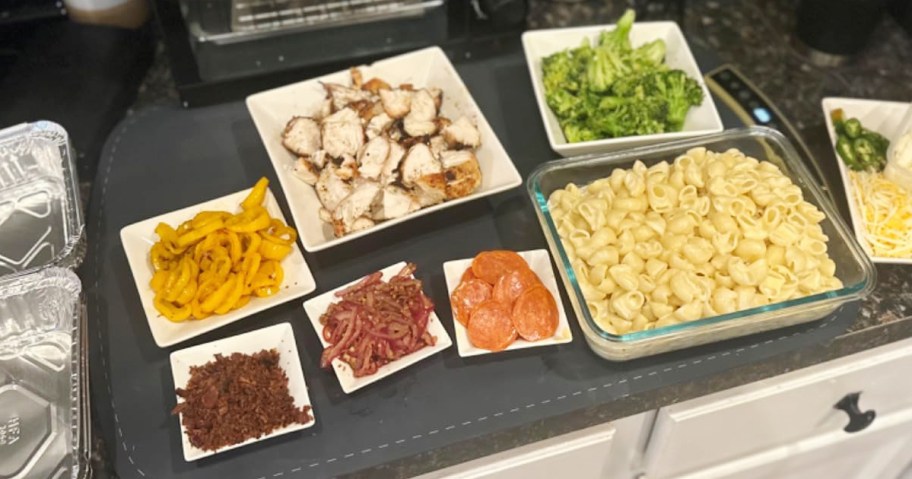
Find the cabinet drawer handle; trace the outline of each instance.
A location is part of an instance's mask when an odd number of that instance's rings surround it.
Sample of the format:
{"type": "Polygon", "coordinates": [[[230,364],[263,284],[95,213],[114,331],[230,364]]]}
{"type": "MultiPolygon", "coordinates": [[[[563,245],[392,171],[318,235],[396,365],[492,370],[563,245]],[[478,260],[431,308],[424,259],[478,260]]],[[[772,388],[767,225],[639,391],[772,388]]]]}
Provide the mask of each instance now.
{"type": "Polygon", "coordinates": [[[849,417],[849,423],[845,426],[844,431],[850,433],[861,431],[868,427],[874,420],[877,413],[873,410],[862,412],[858,405],[859,398],[861,393],[857,392],[848,394],[837,403],[834,408],[845,411],[849,417]]]}

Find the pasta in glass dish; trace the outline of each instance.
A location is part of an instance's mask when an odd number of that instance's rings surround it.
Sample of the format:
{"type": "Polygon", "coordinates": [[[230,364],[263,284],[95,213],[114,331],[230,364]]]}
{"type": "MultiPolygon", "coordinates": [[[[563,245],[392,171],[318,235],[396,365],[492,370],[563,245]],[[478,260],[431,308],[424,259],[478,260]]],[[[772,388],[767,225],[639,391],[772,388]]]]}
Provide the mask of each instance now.
{"type": "Polygon", "coordinates": [[[662,161],[649,167],[637,160],[630,169],[615,168],[609,176],[580,187],[572,183],[553,191],[548,198],[549,210],[592,318],[607,332],[621,335],[733,312],[842,288],[842,283],[835,275],[836,265],[827,251],[828,238],[820,225],[827,215],[803,198],[802,190],[773,163],[757,160],[736,149],[719,152],[694,147],[670,162],[662,161]]]}

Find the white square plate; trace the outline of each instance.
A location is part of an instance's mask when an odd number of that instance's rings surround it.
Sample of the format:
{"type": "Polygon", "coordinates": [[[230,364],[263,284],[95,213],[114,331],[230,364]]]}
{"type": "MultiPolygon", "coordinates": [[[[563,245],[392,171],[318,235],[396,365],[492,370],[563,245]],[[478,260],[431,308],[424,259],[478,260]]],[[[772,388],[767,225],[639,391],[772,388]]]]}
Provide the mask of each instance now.
{"type": "MultiPolygon", "coordinates": [[[[554,298],[557,304],[559,316],[559,325],[553,337],[538,341],[530,342],[519,338],[504,350],[505,351],[568,343],[572,341],[572,334],[553,271],[548,251],[544,249],[517,252],[525,260],[554,298]]],[[[463,274],[471,265],[474,258],[447,261],[443,265],[449,297],[458,285],[463,274]]],[[[465,327],[453,318],[455,333],[459,355],[465,357],[493,353],[494,351],[478,348],[471,344],[465,327]]]]}
{"type": "Polygon", "coordinates": [[[615,29],[615,25],[607,25],[526,31],[522,36],[523,47],[536,98],[551,148],[564,157],[617,150],[720,132],[724,129],[721,119],[700,70],[678,25],[673,22],[634,22],[630,32],[630,43],[635,47],[657,39],[662,39],[666,45],[666,64],[673,69],[680,69],[699,83],[704,94],[703,104],[688,111],[682,131],[656,134],[613,138],[573,143],[568,143],[554,114],[546,103],[541,64],[544,57],[571,48],[577,48],[585,37],[594,42],[602,31],[615,29]]]}
{"type": "Polygon", "coordinates": [[[325,90],[320,83],[331,82],[350,85],[350,72],[346,70],[252,95],[247,98],[246,103],[281,184],[305,249],[309,252],[319,251],[448,207],[504,191],[521,185],[522,179],[497,137],[449,60],[440,48],[432,47],[378,61],[370,66],[359,66],[365,80],[376,77],[393,84],[411,83],[418,88],[427,86],[440,87],[443,92],[442,115],[455,120],[464,115],[475,121],[481,134],[482,145],[476,152],[483,176],[481,186],[471,195],[424,208],[403,217],[383,222],[370,228],[338,238],[334,236],[331,226],[320,220],[319,211],[321,205],[313,187],[294,176],[291,170],[295,156],[281,145],[281,135],[287,123],[293,116],[310,115],[318,111],[325,97],[325,90]]]}
{"type": "MultiPolygon", "coordinates": [[[[284,280],[279,292],[272,296],[264,298],[252,298],[248,304],[241,308],[223,315],[214,315],[202,320],[190,320],[178,323],[169,321],[158,313],[153,304],[154,294],[149,284],[154,272],[149,257],[150,247],[159,240],[154,228],[162,221],[174,227],[205,210],[239,211],[241,201],[248,195],[251,189],[242,191],[126,226],[120,232],[121,239],[151,332],[157,345],[163,347],[174,345],[277,305],[302,296],[313,291],[316,287],[314,279],[297,244],[293,245],[292,253],[282,261],[284,280]]],[[[268,189],[264,202],[265,207],[272,217],[286,221],[272,192],[268,189]]]]}
{"type": "MultiPolygon", "coordinates": [[[[332,365],[344,392],[348,394],[375,382],[448,348],[452,345],[452,341],[440,321],[436,313],[432,311],[429,318],[427,329],[436,339],[436,344],[432,346],[427,346],[417,351],[385,365],[379,368],[376,373],[363,377],[355,377],[349,365],[338,359],[333,360],[332,365]]],[[[320,318],[330,305],[338,300],[334,293],[360,281],[361,278],[310,299],[302,304],[310,321],[324,348],[328,346],[322,334],[323,327],[320,323],[320,318]]],[[[400,262],[382,270],[382,277],[385,282],[402,270],[406,263],[400,262]]]]}
{"type": "Polygon", "coordinates": [[[834,155],[839,168],[856,238],[873,263],[912,264],[912,258],[897,258],[877,256],[873,254],[864,234],[863,216],[859,206],[856,202],[856,194],[852,183],[849,177],[849,170],[835,151],[835,145],[837,138],[830,114],[832,110],[842,108],[847,118],[857,118],[864,127],[877,132],[889,139],[895,138],[909,103],[898,102],[844,98],[824,98],[821,103],[834,155]]]}
{"type": "MultiPolygon", "coordinates": [[[[227,356],[234,353],[253,354],[263,350],[276,349],[280,355],[279,365],[287,375],[289,391],[294,400],[295,407],[300,408],[311,404],[292,328],[289,322],[276,325],[173,352],[170,356],[170,360],[175,389],[186,387],[191,377],[190,368],[194,366],[201,366],[213,360],[216,354],[227,356]]],[[[293,424],[276,430],[259,438],[252,438],[243,442],[212,451],[205,451],[192,446],[183,426],[181,414],[179,418],[184,456],[185,460],[189,462],[291,432],[312,427],[316,422],[316,417],[311,409],[314,420],[306,424],[293,424]]],[[[183,399],[177,397],[178,403],[183,399]]]]}

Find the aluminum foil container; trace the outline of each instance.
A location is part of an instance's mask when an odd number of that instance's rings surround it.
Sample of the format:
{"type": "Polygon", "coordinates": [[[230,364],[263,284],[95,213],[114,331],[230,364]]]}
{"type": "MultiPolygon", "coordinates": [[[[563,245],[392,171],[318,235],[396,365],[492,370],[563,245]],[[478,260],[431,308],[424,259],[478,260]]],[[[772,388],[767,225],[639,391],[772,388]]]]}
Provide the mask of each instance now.
{"type": "Polygon", "coordinates": [[[0,130],[0,276],[32,272],[51,265],[74,268],[81,262],[81,244],[84,226],[74,161],[67,133],[61,126],[45,120],[33,123],[27,123],[0,130]]]}
{"type": "Polygon", "coordinates": [[[89,446],[86,386],[85,311],[80,295],[81,283],[71,270],[51,267],[26,275],[0,280],[0,479],[27,478],[85,478],[89,446]]]}

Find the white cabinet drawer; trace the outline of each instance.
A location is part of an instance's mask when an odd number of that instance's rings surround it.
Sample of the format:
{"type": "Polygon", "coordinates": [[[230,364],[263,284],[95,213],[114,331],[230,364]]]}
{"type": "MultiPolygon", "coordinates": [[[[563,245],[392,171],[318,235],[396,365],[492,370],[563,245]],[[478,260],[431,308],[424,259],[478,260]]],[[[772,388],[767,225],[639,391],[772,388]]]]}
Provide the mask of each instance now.
{"type": "Polygon", "coordinates": [[[873,410],[880,416],[912,406],[912,382],[907,378],[912,367],[912,341],[908,340],[877,349],[664,408],[659,411],[646,454],[646,467],[650,478],[674,477],[812,436],[841,430],[849,421],[845,412],[834,409],[834,405],[848,393],[861,392],[859,406],[862,411],[873,410]]]}

